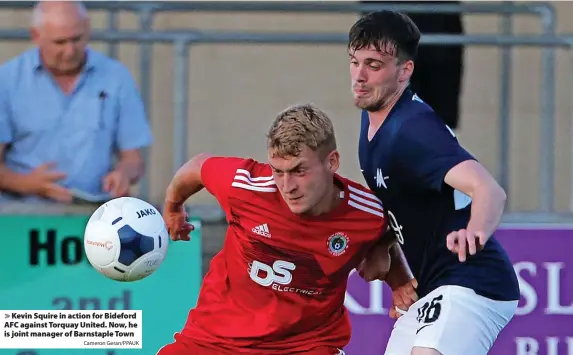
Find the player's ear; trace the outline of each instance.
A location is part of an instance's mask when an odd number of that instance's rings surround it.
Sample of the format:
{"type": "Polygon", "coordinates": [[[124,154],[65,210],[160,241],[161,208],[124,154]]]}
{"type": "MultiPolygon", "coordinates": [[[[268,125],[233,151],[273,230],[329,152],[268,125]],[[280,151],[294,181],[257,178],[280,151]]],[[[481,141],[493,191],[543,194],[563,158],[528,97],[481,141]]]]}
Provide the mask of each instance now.
{"type": "Polygon", "coordinates": [[[333,173],[334,173],[339,169],[340,165],[340,155],[338,151],[336,150],[332,150],[327,157],[326,161],[328,169],[333,173]]]}
{"type": "Polygon", "coordinates": [[[409,81],[413,73],[414,67],[414,62],[411,60],[406,60],[405,62],[400,65],[400,71],[398,79],[400,83],[406,82],[409,81]]]}

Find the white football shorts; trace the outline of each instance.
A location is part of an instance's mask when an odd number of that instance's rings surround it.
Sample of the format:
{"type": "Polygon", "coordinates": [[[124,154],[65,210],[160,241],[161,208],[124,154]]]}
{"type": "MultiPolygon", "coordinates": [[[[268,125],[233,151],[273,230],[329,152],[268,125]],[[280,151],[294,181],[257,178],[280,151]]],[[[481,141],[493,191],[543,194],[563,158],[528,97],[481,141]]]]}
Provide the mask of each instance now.
{"type": "Polygon", "coordinates": [[[436,289],[415,303],[396,321],[386,349],[385,355],[410,355],[413,347],[433,348],[443,355],[486,355],[492,346],[501,330],[507,325],[517,311],[518,301],[495,301],[479,295],[472,290],[464,287],[448,285],[436,289]]]}

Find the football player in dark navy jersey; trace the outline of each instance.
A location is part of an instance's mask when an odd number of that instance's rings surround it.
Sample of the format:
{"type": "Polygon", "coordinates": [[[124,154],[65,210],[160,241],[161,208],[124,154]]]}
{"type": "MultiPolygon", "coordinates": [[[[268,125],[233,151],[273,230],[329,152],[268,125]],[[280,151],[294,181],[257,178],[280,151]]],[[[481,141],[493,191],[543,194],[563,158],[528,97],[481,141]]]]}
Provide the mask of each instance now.
{"type": "Polygon", "coordinates": [[[348,49],[353,93],[355,105],[362,110],[359,146],[359,159],[364,178],[383,203],[388,212],[390,223],[402,245],[407,260],[418,282],[419,301],[414,304],[398,319],[387,346],[386,355],[486,355],[500,331],[506,326],[515,313],[520,295],[518,281],[512,265],[503,248],[493,235],[503,214],[506,194],[486,169],[458,143],[455,135],[423,100],[408,88],[420,37],[417,27],[406,15],[390,11],[368,14],[350,28],[348,49]]]}

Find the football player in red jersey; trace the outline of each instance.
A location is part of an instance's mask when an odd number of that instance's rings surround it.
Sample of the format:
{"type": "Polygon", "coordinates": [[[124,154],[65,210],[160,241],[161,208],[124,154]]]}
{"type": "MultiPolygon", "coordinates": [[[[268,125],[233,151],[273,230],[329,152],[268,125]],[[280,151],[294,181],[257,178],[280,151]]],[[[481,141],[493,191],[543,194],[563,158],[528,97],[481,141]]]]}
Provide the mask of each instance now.
{"type": "Polygon", "coordinates": [[[336,174],[340,164],[332,122],[325,113],[310,104],[291,107],[279,114],[268,133],[268,164],[237,157],[216,157],[202,154],[193,158],[178,171],[167,189],[163,218],[173,240],[188,240],[192,227],[186,220],[184,202],[204,187],[216,198],[226,214],[228,227],[222,251],[213,258],[210,268],[204,279],[196,307],[191,310],[183,330],[175,335],[175,341],[163,347],[157,355],[294,354],[319,355],[344,354],[342,349],[349,342],[351,329],[344,301],[347,281],[350,271],[358,267],[365,280],[386,279],[394,291],[394,303],[405,309],[417,299],[409,269],[394,238],[389,237],[383,206],[373,193],[359,184],[336,174]],[[380,249],[395,256],[394,260],[376,258],[377,264],[361,265],[366,256],[374,250],[380,256],[380,249]]]}

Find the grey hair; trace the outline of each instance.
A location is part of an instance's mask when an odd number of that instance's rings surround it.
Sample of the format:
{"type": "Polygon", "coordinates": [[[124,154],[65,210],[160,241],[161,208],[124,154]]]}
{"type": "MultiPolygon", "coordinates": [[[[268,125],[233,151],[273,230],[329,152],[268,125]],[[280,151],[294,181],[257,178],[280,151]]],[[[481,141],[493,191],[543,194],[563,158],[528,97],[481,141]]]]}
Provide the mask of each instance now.
{"type": "MultiPolygon", "coordinates": [[[[43,25],[44,15],[43,4],[43,0],[36,3],[33,9],[32,16],[32,27],[35,28],[41,27],[43,25]]],[[[77,6],[78,13],[81,18],[88,18],[86,6],[82,2],[78,1],[70,1],[68,2],[73,3],[77,6]]]]}

